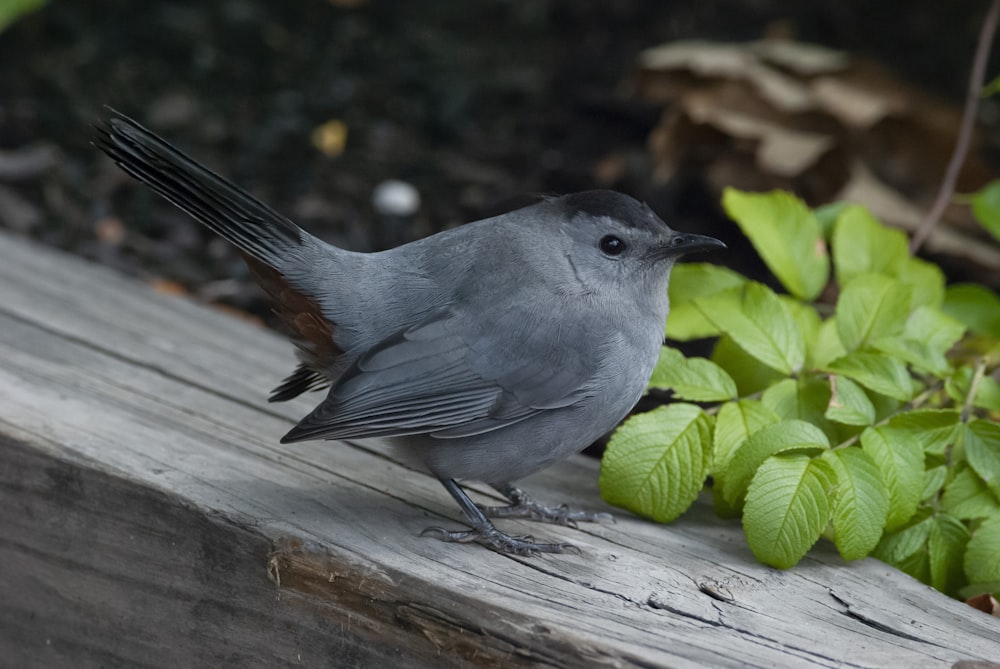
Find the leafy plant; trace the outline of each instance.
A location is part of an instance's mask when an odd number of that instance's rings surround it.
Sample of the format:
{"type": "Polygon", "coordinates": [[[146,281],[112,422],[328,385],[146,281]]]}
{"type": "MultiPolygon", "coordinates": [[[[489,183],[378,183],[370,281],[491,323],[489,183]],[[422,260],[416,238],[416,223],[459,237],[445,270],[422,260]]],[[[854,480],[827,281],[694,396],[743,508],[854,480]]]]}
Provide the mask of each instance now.
{"type": "Polygon", "coordinates": [[[939,267],[909,255],[904,234],[881,224],[861,206],[837,204],[814,211],[784,191],[758,194],[727,190],[722,204],[753,244],[788,295],[713,264],[683,264],[674,269],[667,337],[677,341],[717,337],[711,359],[689,358],[665,345],[649,385],[685,401],[629,418],[611,438],[602,466],[600,487],[606,500],[663,523],[675,519],[694,502],[708,477],[715,508],[723,516],[741,516],[751,551],[764,563],[786,569],[797,563],[822,535],[832,540],[845,560],[873,555],[954,596],[1000,590],[1000,423],[1000,386],[994,376],[1000,366],[1000,298],[981,285],[947,286],[939,267]]]}
{"type": "Polygon", "coordinates": [[[22,16],[38,9],[45,5],[48,0],[0,0],[0,33],[22,16]]]}

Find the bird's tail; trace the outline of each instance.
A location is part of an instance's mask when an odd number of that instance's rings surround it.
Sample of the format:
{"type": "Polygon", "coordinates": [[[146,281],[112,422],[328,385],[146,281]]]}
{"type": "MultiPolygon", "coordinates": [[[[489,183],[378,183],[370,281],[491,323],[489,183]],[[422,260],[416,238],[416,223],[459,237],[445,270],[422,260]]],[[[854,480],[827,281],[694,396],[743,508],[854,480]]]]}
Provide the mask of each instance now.
{"type": "Polygon", "coordinates": [[[108,116],[94,126],[93,143],[116,162],[124,171],[145,184],[213,231],[232,243],[243,252],[276,269],[281,267],[281,260],[289,251],[311,240],[311,236],[289,220],[226,179],[199,164],[158,136],[126,116],[108,107],[108,116]]]}

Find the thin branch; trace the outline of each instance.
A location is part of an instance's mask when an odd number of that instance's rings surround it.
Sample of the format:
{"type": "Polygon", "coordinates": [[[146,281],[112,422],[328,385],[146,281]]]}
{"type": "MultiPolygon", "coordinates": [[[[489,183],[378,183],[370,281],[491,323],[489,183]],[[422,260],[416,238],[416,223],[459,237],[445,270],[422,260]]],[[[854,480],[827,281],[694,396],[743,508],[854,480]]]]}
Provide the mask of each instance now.
{"type": "Polygon", "coordinates": [[[987,62],[1000,14],[1000,0],[992,0],[982,24],[970,78],[958,139],[936,198],[931,209],[922,221],[911,241],[910,247],[911,253],[916,253],[931,233],[953,196],[958,176],[967,155],[979,102],[982,95],[987,62]]]}

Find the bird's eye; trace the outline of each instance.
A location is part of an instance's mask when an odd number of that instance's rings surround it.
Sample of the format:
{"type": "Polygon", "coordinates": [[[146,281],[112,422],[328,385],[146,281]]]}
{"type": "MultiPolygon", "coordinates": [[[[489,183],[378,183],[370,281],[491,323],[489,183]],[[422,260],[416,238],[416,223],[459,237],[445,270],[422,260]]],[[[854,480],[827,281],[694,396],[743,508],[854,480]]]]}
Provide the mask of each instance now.
{"type": "Polygon", "coordinates": [[[599,247],[604,254],[611,256],[617,256],[624,252],[626,248],[626,245],[624,241],[618,237],[613,235],[607,235],[602,237],[599,243],[599,247]]]}

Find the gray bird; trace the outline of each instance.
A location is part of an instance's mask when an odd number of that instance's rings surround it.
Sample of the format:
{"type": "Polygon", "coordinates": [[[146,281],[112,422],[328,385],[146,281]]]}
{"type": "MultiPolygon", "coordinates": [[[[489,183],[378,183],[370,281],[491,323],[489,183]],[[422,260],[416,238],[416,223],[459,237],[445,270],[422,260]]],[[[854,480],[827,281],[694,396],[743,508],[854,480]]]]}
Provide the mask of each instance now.
{"type": "Polygon", "coordinates": [[[589,191],[558,197],[377,253],[352,252],[327,244],[127,117],[112,111],[95,129],[94,143],[126,171],[237,247],[260,285],[273,298],[297,348],[299,367],[272,392],[270,401],[285,401],[309,390],[330,387],[325,399],[280,440],[284,443],[306,440],[384,437],[407,459],[420,464],[438,478],[460,506],[472,529],[452,531],[433,526],[423,533],[449,542],[478,542],[500,552],[527,555],[573,549],[570,543],[543,543],[499,531],[488,517],[518,517],[563,524],[597,520],[608,516],[536,504],[512,482],[578,452],[616,426],[641,397],[659,354],[668,308],[667,282],[676,259],[684,254],[725,246],[715,238],[674,232],[643,203],[613,191],[589,191]],[[486,507],[475,504],[455,480],[485,481],[508,499],[510,506],[486,507]]]}

